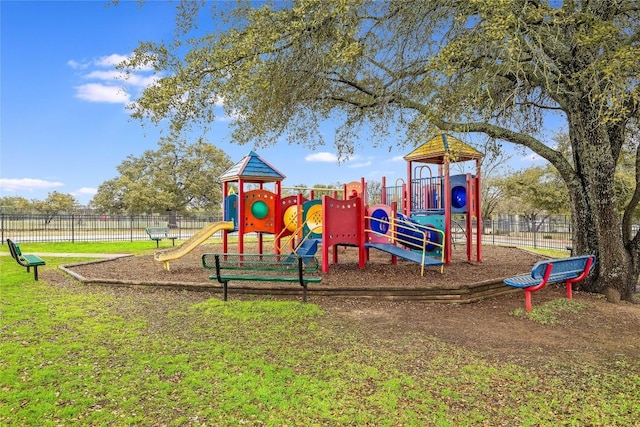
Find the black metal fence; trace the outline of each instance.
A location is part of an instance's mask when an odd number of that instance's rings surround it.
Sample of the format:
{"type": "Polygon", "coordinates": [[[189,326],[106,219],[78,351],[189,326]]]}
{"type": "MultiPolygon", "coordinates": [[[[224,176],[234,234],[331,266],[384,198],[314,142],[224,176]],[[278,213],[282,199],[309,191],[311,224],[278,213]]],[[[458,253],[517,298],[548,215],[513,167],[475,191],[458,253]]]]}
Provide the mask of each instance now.
{"type": "Polygon", "coordinates": [[[506,245],[538,249],[569,250],[573,247],[571,222],[569,217],[552,217],[537,221],[521,219],[516,216],[507,216],[505,217],[487,221],[483,221],[483,234],[482,238],[484,244],[499,245],[506,245]]]}
{"type": "Polygon", "coordinates": [[[7,238],[21,242],[76,242],[99,241],[131,241],[148,239],[145,229],[149,227],[161,227],[170,226],[172,235],[176,236],[180,239],[186,239],[211,222],[222,221],[220,217],[193,217],[170,215],[127,216],[113,215],[70,214],[66,215],[40,215],[0,214],[0,231],[1,243],[5,242],[7,238]]]}
{"type": "MultiPolygon", "coordinates": [[[[213,216],[150,215],[138,216],[84,214],[49,215],[2,213],[0,217],[0,240],[3,245],[7,238],[21,242],[76,242],[99,241],[128,241],[145,240],[149,238],[145,231],[147,227],[171,226],[172,235],[180,239],[186,239],[211,222],[222,221],[221,217],[213,216]]],[[[572,245],[571,222],[568,216],[556,216],[533,221],[514,215],[500,215],[496,219],[483,221],[483,243],[493,245],[508,245],[541,249],[565,250],[572,245]]],[[[454,244],[466,241],[464,221],[456,218],[453,225],[452,234],[454,244]]]]}

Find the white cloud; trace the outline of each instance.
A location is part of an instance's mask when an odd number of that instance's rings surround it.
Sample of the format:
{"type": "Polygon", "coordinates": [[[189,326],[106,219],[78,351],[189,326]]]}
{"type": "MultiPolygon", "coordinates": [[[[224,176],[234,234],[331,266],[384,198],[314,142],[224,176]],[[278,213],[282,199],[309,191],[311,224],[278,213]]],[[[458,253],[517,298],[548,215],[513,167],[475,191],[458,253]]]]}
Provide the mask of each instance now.
{"type": "Polygon", "coordinates": [[[305,157],[305,160],[309,162],[337,162],[338,160],[337,156],[335,154],[327,152],[320,152],[316,153],[310,154],[305,157]]]}
{"type": "Polygon", "coordinates": [[[74,69],[83,70],[82,78],[93,82],[80,85],[74,87],[76,98],[91,102],[118,103],[127,104],[131,102],[130,88],[143,89],[157,82],[157,77],[145,71],[153,70],[149,67],[140,67],[130,73],[115,69],[117,65],[126,60],[129,56],[118,54],[112,54],[87,62],[72,60],[67,61],[68,66],[74,69]]]}
{"type": "Polygon", "coordinates": [[[114,67],[129,58],[125,55],[115,54],[111,54],[111,55],[99,57],[95,62],[95,65],[103,67],[114,67]]]}
{"type": "Polygon", "coordinates": [[[83,187],[77,190],[78,191],[73,192],[73,195],[95,195],[97,192],[97,188],[85,187],[83,187]]]}
{"type": "Polygon", "coordinates": [[[52,188],[64,186],[64,184],[60,182],[55,182],[38,179],[27,178],[15,179],[0,178],[0,190],[10,192],[32,191],[52,188]]]}
{"type": "Polygon", "coordinates": [[[348,164],[348,167],[351,168],[358,168],[367,167],[372,165],[372,162],[370,161],[363,161],[365,162],[352,163],[348,164]]]}
{"type": "Polygon", "coordinates": [[[97,71],[93,71],[83,76],[84,79],[109,80],[123,79],[125,73],[117,70],[99,70],[97,71]]]}
{"type": "Polygon", "coordinates": [[[131,86],[139,87],[141,88],[145,88],[152,85],[158,81],[158,77],[152,75],[144,76],[146,75],[132,73],[128,75],[122,74],[117,78],[120,80],[131,86]]]}
{"type": "Polygon", "coordinates": [[[83,69],[87,68],[90,64],[86,63],[82,63],[74,60],[69,60],[67,63],[68,66],[74,69],[83,69]]]}
{"type": "Polygon", "coordinates": [[[76,97],[91,102],[121,103],[125,104],[130,102],[130,95],[121,87],[101,84],[99,83],[89,83],[75,87],[76,91],[76,97]]]}
{"type": "Polygon", "coordinates": [[[396,156],[395,156],[389,161],[393,162],[397,162],[401,161],[403,162],[405,161],[404,156],[400,155],[396,156]]]}

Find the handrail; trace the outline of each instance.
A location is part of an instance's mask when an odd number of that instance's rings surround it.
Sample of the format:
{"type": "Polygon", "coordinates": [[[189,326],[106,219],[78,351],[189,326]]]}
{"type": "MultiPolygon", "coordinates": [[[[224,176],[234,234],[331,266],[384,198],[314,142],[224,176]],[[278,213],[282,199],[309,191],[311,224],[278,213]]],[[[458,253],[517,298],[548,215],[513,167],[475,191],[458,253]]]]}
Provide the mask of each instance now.
{"type": "Polygon", "coordinates": [[[429,244],[441,248],[440,259],[442,263],[439,270],[443,274],[444,268],[445,232],[436,228],[423,225],[418,225],[412,222],[392,217],[390,220],[386,220],[369,216],[365,216],[365,220],[373,220],[381,223],[385,223],[389,225],[388,233],[383,233],[370,229],[365,228],[365,232],[369,232],[376,235],[389,238],[392,244],[400,243],[402,245],[414,248],[421,251],[421,276],[424,276],[424,262],[426,258],[426,248],[429,244]],[[411,236],[409,241],[407,234],[399,232],[396,222],[406,228],[410,228],[421,236],[411,236]],[[434,231],[440,235],[442,243],[430,241],[426,231],[434,231]],[[421,246],[415,243],[416,240],[421,240],[421,246]],[[387,235],[391,232],[391,236],[387,235]]]}
{"type": "MultiPolygon", "coordinates": [[[[283,245],[279,246],[278,247],[277,243],[281,238],[282,240],[282,235],[288,230],[285,226],[279,233],[274,236],[274,244],[275,248],[278,253],[281,253],[283,245]]],[[[297,229],[292,234],[292,235],[286,237],[289,237],[297,234],[299,230],[297,229]]],[[[290,237],[287,241],[287,244],[290,243],[291,239],[290,237]]]]}
{"type": "Polygon", "coordinates": [[[422,165],[415,168],[414,169],[414,174],[417,175],[418,175],[418,179],[422,180],[422,171],[425,167],[426,168],[429,170],[429,179],[432,179],[433,177],[433,173],[428,165],[422,165]],[[415,173],[418,172],[420,173],[415,173]]]}
{"type": "MultiPolygon", "coordinates": [[[[290,244],[293,239],[298,236],[298,235],[304,228],[308,224],[309,220],[307,220],[301,223],[292,234],[288,235],[283,238],[282,235],[287,229],[283,229],[274,239],[275,248],[278,253],[282,253],[282,249],[290,244]],[[285,240],[287,242],[283,245],[278,246],[276,242],[285,240]]],[[[293,253],[297,255],[297,249],[303,243],[307,240],[313,235],[315,230],[322,227],[322,225],[316,225],[313,229],[309,228],[309,232],[304,235],[298,244],[293,247],[293,253]]],[[[296,213],[296,221],[298,215],[296,213]]]]}
{"type": "Polygon", "coordinates": [[[402,189],[402,188],[401,184],[399,187],[398,182],[399,181],[401,181],[402,184],[405,184],[405,182],[403,178],[397,178],[395,182],[394,193],[394,201],[400,203],[398,202],[402,202],[403,195],[402,194],[402,190],[400,190],[400,196],[398,196],[398,188],[402,189]]]}

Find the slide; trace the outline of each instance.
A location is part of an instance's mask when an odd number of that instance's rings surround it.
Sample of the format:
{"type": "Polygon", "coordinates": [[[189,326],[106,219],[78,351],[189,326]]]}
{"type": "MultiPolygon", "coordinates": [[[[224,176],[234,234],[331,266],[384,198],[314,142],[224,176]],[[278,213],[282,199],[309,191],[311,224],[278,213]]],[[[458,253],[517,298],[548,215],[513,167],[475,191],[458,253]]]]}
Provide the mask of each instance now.
{"type": "Polygon", "coordinates": [[[284,262],[286,264],[292,264],[298,256],[303,258],[303,262],[307,263],[316,254],[318,245],[318,239],[313,239],[311,238],[304,241],[297,246],[294,252],[291,253],[284,262]]]}
{"type": "Polygon", "coordinates": [[[223,230],[234,231],[234,225],[233,221],[226,221],[222,222],[217,222],[209,224],[197,232],[190,238],[177,247],[155,253],[154,259],[158,261],[162,261],[164,270],[170,270],[169,261],[183,257],[204,242],[211,236],[217,232],[223,230]]]}

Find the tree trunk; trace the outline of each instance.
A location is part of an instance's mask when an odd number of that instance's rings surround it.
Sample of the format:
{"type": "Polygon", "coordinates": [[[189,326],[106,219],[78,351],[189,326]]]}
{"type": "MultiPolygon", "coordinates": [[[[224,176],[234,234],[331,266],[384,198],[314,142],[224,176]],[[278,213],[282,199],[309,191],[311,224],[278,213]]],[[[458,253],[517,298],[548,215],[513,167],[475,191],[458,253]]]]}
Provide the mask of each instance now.
{"type": "Polygon", "coordinates": [[[590,110],[583,105],[570,113],[568,117],[574,164],[573,178],[567,182],[573,202],[572,214],[575,254],[595,254],[597,259],[593,274],[579,286],[586,291],[604,293],[609,300],[632,300],[635,289],[635,271],[632,254],[626,250],[623,239],[620,214],[617,212],[613,178],[616,166],[616,162],[605,126],[594,120],[595,114],[584,114],[590,110]]]}

